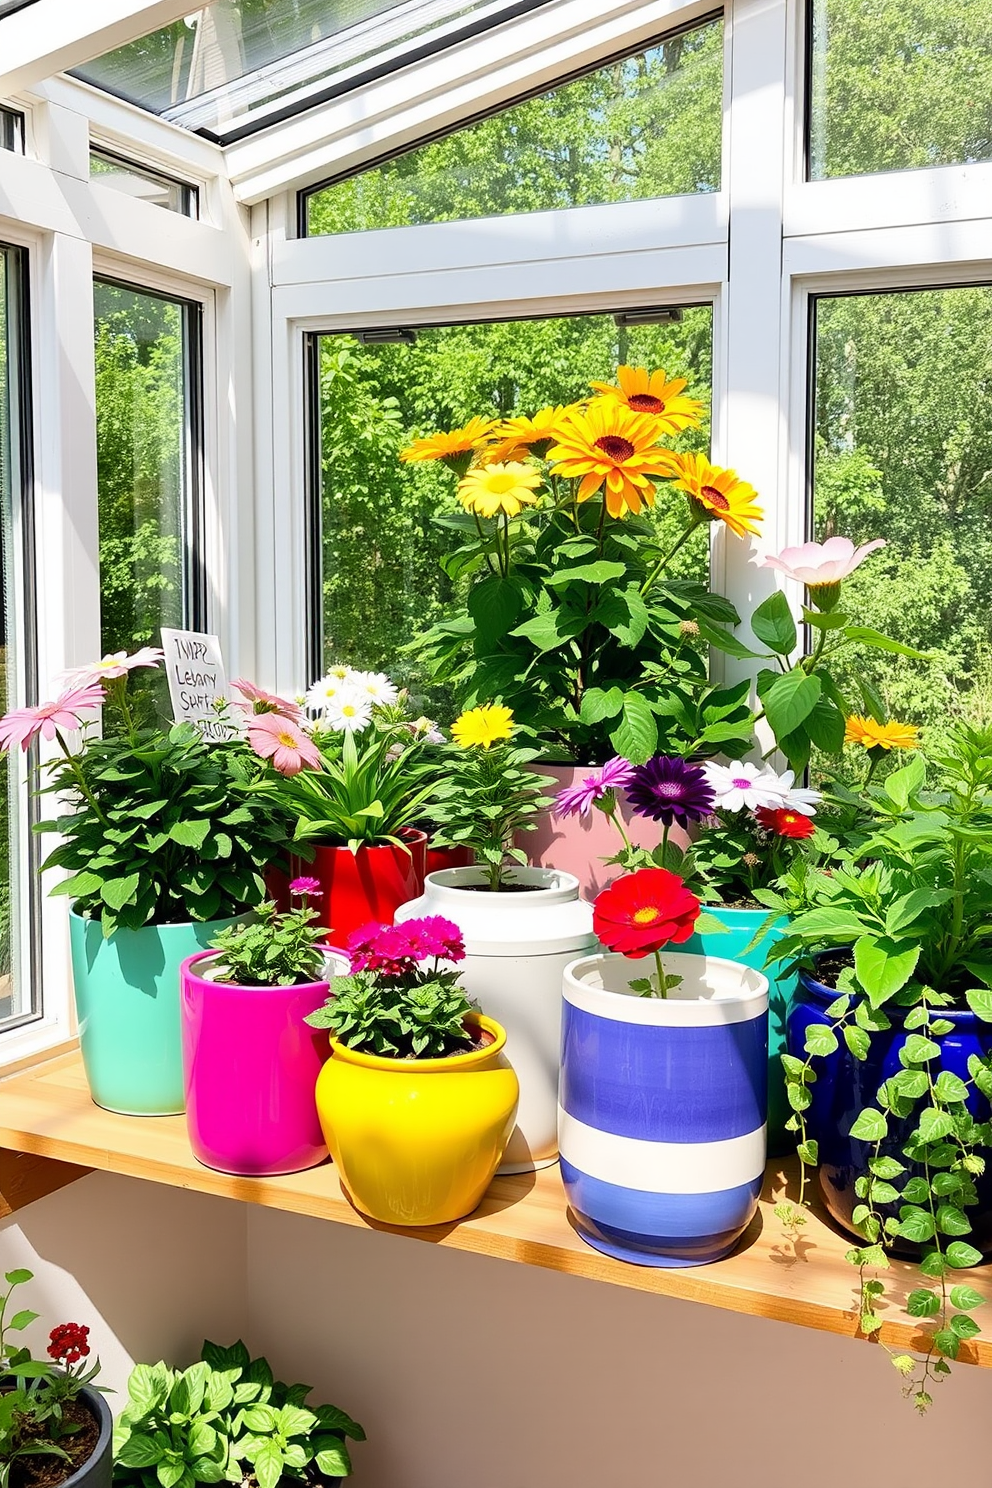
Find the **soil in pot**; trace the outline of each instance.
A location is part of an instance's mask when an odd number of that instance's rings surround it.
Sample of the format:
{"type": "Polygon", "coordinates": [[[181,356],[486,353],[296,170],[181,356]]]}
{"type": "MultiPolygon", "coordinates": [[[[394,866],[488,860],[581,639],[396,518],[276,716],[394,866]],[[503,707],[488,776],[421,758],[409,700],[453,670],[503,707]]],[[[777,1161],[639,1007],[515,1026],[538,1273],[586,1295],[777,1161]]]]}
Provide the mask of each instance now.
{"type": "Polygon", "coordinates": [[[9,1488],[58,1488],[86,1464],[96,1450],[101,1431],[101,1424],[82,1400],[78,1399],[63,1404],[63,1419],[69,1426],[79,1428],[59,1438],[57,1443],[70,1458],[68,1462],[55,1455],[33,1455],[15,1458],[11,1466],[9,1488]]]}

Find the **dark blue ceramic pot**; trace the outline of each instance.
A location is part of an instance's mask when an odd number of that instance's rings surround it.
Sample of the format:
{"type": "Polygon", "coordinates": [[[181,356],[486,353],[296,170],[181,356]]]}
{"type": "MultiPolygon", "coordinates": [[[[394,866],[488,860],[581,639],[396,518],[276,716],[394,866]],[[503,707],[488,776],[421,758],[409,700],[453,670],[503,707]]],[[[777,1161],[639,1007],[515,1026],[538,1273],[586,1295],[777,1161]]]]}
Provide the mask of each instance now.
{"type": "MultiPolygon", "coordinates": [[[[856,1060],[841,1039],[839,1050],[830,1056],[815,1059],[816,1081],[810,1087],[812,1102],[806,1113],[808,1135],[819,1143],[819,1183],[829,1214],[854,1236],[858,1236],[850,1221],[856,1202],[855,1179],[865,1173],[873,1145],[847,1136],[859,1112],[867,1105],[877,1105],[877,1091],[883,1082],[902,1068],[898,1055],[908,1036],[904,1024],[907,1010],[886,1006],[892,1029],[872,1034],[869,1055],[863,1063],[856,1060]]],[[[992,1050],[992,1024],[984,1023],[969,1011],[940,1011],[956,1028],[942,1038],[938,1066],[968,1080],[967,1060],[972,1053],[987,1056],[992,1050]]],[[[807,1030],[812,1024],[831,1024],[825,1010],[839,994],[802,971],[797,997],[787,1021],[786,1039],[788,1052],[803,1059],[807,1030]]],[[[992,1254],[992,1161],[988,1172],[976,1180],[979,1204],[966,1210],[974,1231],[964,1238],[987,1255],[992,1254]]],[[[918,1118],[910,1117],[898,1122],[889,1117],[889,1136],[881,1146],[881,1153],[905,1162],[903,1147],[918,1118]]],[[[988,1099],[974,1091],[968,1105],[976,1119],[988,1120],[990,1112],[988,1099]]],[[[906,1241],[895,1241],[894,1253],[916,1259],[920,1248],[906,1241]]],[[[898,1204],[880,1206],[880,1215],[898,1217],[898,1204]]],[[[923,1171],[921,1167],[907,1166],[907,1177],[923,1171]]]]}

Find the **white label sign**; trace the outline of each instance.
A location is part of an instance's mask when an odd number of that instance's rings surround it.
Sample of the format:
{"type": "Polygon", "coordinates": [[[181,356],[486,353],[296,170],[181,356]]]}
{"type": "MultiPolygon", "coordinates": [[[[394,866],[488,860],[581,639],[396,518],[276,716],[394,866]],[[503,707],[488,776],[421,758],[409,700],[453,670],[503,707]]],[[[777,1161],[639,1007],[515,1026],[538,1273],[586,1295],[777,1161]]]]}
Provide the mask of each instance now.
{"type": "Polygon", "coordinates": [[[176,722],[188,722],[194,725],[206,740],[224,740],[234,737],[238,731],[231,720],[226,721],[218,715],[217,704],[229,700],[228,684],[218,636],[163,627],[161,634],[173,713],[176,722]]]}

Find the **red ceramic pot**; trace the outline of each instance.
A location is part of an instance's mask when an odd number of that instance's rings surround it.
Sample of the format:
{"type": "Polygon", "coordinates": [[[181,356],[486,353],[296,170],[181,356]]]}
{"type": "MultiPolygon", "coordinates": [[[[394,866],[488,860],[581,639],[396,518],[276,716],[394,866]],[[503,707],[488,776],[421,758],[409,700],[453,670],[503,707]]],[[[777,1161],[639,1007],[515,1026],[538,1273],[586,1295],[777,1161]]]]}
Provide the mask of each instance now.
{"type": "Polygon", "coordinates": [[[294,874],[317,878],[322,889],[314,905],[320,914],[320,923],[328,929],[330,943],[341,945],[352,931],[371,921],[391,924],[397,907],[422,894],[426,864],[426,832],[403,828],[398,835],[404,840],[403,848],[392,844],[363,845],[354,853],[347,847],[317,845],[313,861],[294,863],[294,874]]]}
{"type": "MultiPolygon", "coordinates": [[[[592,808],[586,816],[556,817],[552,807],[537,817],[537,831],[518,835],[518,844],[526,851],[533,866],[554,867],[579,878],[581,896],[592,901],[601,890],[620,875],[621,870],[605,861],[616,854],[622,845],[619,833],[602,812],[592,808]]],[[[663,831],[661,824],[634,814],[624,796],[619,792],[620,816],[632,845],[652,850],[660,844],[663,831]]],[[[532,766],[540,774],[553,777],[555,783],[547,788],[546,794],[556,796],[561,789],[579,784],[595,770],[593,766],[539,764],[532,766]]],[[[670,840],[683,847],[688,844],[688,836],[675,826],[670,833],[670,840]]]]}
{"type": "Polygon", "coordinates": [[[426,875],[447,869],[474,866],[474,853],[471,848],[458,846],[442,847],[431,846],[429,839],[426,851],[426,875]]]}

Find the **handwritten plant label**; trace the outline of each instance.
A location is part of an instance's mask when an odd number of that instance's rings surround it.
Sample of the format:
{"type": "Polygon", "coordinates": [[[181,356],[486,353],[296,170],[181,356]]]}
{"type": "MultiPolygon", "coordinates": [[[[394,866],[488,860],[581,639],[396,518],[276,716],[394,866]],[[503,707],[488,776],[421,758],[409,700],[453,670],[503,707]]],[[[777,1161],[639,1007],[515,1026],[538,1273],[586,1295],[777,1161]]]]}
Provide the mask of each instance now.
{"type": "Polygon", "coordinates": [[[225,740],[235,736],[238,730],[230,719],[225,720],[218,712],[218,705],[229,700],[228,684],[218,636],[163,627],[161,634],[173,713],[176,722],[188,722],[194,725],[206,740],[225,740]]]}

